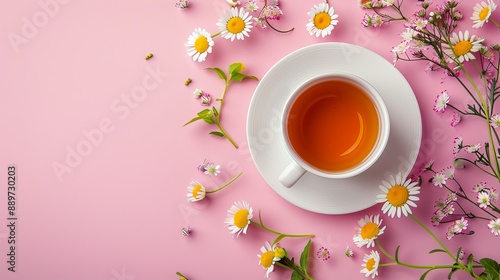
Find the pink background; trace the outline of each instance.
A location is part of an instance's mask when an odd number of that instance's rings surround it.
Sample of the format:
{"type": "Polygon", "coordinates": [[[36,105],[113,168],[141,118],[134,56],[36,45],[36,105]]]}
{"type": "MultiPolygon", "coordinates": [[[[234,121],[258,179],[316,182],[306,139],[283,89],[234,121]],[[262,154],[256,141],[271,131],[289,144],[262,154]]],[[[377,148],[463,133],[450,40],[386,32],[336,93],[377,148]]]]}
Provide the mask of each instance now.
{"type": "MultiPolygon", "coordinates": [[[[227,211],[234,201],[246,200],[271,228],[290,233],[314,233],[310,262],[311,275],[317,279],[365,279],[359,272],[366,248],[357,248],[352,242],[358,220],[365,215],[379,214],[381,205],[347,215],[324,215],[305,211],[285,201],[266,184],[253,164],[246,140],[245,130],[248,107],[257,82],[251,80],[231,85],[225,104],[223,123],[241,148],[234,149],[228,141],[207,135],[212,128],[199,122],[183,128],[183,124],[203,108],[191,94],[197,87],[219,98],[223,88],[222,81],[204,67],[219,67],[225,70],[231,62],[241,61],[247,65],[246,73],[261,78],[274,63],[296,49],[320,42],[346,42],[364,46],[392,61],[391,48],[399,43],[400,24],[389,25],[377,30],[365,29],[360,25],[364,12],[354,1],[331,1],[341,21],[329,38],[311,37],[305,30],[309,9],[320,1],[280,1],[284,16],[274,25],[280,29],[296,28],[288,35],[254,28],[246,40],[232,42],[216,36],[214,50],[203,63],[193,62],[187,54],[184,44],[195,27],[202,27],[213,33],[218,32],[215,24],[219,16],[228,6],[224,0],[192,1],[190,9],[176,9],[174,0],[112,1],[47,0],[33,1],[0,0],[0,62],[0,183],[0,279],[60,279],[145,280],[178,279],[174,272],[180,271],[190,279],[262,279],[265,274],[256,257],[265,241],[272,241],[276,236],[251,225],[246,236],[232,237],[223,224],[227,211]],[[7,271],[7,166],[15,164],[18,169],[16,246],[17,252],[16,273],[7,271]],[[212,188],[222,184],[241,170],[242,176],[228,188],[199,203],[186,202],[186,188],[193,178],[212,188]],[[97,128],[105,131],[83,158],[72,161],[71,171],[58,178],[53,169],[54,162],[64,164],[69,153],[85,141],[85,131],[95,133],[97,128]],[[197,171],[195,167],[205,159],[220,164],[223,172],[216,178],[210,178],[197,171]],[[146,81],[151,87],[139,102],[126,103],[125,98],[146,81]],[[332,256],[327,262],[316,258],[316,251],[322,246],[328,248],[332,256]],[[355,258],[344,257],[344,251],[348,243],[354,250],[355,258]],[[192,226],[193,232],[189,237],[182,236],[180,227],[192,226]],[[12,35],[23,38],[16,45],[11,42],[12,35]],[[143,58],[150,52],[155,55],[150,61],[143,58]],[[183,84],[189,76],[193,81],[188,87],[183,84]],[[53,3],[44,9],[44,3],[53,3]]],[[[444,89],[449,89],[454,103],[464,107],[468,99],[464,91],[450,78],[442,82],[442,73],[424,73],[425,64],[399,62],[396,66],[408,80],[416,94],[421,109],[423,125],[422,146],[416,167],[433,157],[437,170],[451,165],[453,138],[460,135],[470,142],[484,143],[484,123],[467,118],[456,128],[450,128],[451,110],[439,115],[432,111],[435,96],[444,89]]],[[[419,264],[450,264],[451,260],[440,254],[427,255],[437,244],[408,218],[394,219],[382,215],[387,231],[379,238],[391,253],[400,244],[400,258],[407,262],[419,264]]],[[[469,226],[477,232],[472,237],[458,236],[444,243],[454,251],[460,246],[476,256],[500,259],[498,238],[487,231],[486,222],[473,220],[469,226]]],[[[430,175],[426,173],[415,215],[430,226],[434,201],[446,193],[426,182],[430,175]]],[[[423,271],[397,267],[379,268],[380,279],[417,279],[423,271]]],[[[494,180],[470,168],[457,171],[457,177],[469,187],[483,180],[496,187],[494,180]]],[[[281,243],[297,260],[307,239],[285,239],[281,243]]],[[[475,1],[464,1],[461,10],[464,14],[463,29],[472,29],[469,18],[475,1]]],[[[271,275],[271,279],[290,279],[290,272],[278,267],[271,275]]],[[[429,274],[428,279],[445,279],[449,271],[437,271],[429,274]]],[[[444,240],[447,225],[431,229],[444,240]]],[[[416,9],[417,0],[406,0],[406,11],[416,9]]],[[[452,279],[468,279],[466,273],[457,273],[452,279]]],[[[489,41],[499,36],[490,32],[489,41]]],[[[478,32],[494,31],[493,26],[478,32]]],[[[376,71],[377,65],[366,65],[376,71]]]]}

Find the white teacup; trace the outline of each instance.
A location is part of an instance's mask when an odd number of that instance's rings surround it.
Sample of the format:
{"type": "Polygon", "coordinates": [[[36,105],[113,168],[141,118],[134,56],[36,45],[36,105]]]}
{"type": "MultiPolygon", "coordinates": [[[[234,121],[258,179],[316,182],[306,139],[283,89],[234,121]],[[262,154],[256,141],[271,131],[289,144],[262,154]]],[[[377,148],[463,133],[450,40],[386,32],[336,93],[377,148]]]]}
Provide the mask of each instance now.
{"type": "Polygon", "coordinates": [[[307,171],[322,177],[336,179],[352,177],[365,171],[377,161],[383,152],[388,141],[390,129],[389,113],[381,96],[373,86],[362,78],[350,73],[337,73],[317,76],[305,82],[295,89],[286,103],[282,117],[282,132],[286,144],[286,148],[293,160],[278,178],[285,187],[292,187],[307,171]]]}

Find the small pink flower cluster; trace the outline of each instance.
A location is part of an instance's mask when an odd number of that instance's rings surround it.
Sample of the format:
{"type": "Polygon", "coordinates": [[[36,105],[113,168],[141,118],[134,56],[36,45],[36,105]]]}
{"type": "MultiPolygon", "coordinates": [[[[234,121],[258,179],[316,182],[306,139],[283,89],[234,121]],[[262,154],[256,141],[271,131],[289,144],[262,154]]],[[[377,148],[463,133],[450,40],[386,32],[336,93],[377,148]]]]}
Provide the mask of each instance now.
{"type": "Polygon", "coordinates": [[[480,208],[487,209],[487,208],[492,206],[492,203],[497,202],[498,202],[499,198],[499,194],[497,193],[495,188],[489,188],[487,187],[485,182],[480,182],[482,183],[476,184],[473,188],[473,192],[477,194],[477,204],[478,202],[480,208]]]}
{"type": "Polygon", "coordinates": [[[195,98],[200,99],[200,103],[202,106],[206,106],[210,105],[211,101],[211,95],[208,93],[206,93],[199,89],[195,89],[193,92],[195,98]]]}
{"type": "MultiPolygon", "coordinates": [[[[269,20],[279,20],[283,14],[282,10],[279,6],[279,0],[270,0],[260,11],[257,16],[252,17],[256,25],[264,29],[267,28],[266,22],[269,20]]],[[[244,5],[244,9],[250,12],[254,12],[258,11],[259,7],[256,2],[256,0],[248,0],[244,5]]]]}

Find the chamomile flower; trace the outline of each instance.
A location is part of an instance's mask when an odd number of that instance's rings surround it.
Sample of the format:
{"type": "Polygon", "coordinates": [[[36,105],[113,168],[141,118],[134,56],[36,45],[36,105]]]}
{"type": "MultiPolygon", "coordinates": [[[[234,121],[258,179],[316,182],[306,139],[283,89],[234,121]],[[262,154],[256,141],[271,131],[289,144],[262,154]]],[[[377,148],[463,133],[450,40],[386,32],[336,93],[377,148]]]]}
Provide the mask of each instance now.
{"type": "Polygon", "coordinates": [[[199,201],[205,198],[206,194],[206,190],[204,186],[200,183],[196,181],[193,180],[187,188],[188,190],[187,196],[187,200],[190,202],[194,202],[199,201]]]}
{"type": "Polygon", "coordinates": [[[483,26],[488,21],[490,17],[492,12],[496,9],[497,5],[491,0],[488,0],[486,4],[485,2],[478,3],[474,6],[473,11],[472,17],[470,18],[473,22],[474,23],[473,28],[479,28],[483,26]]]}
{"type": "Polygon", "coordinates": [[[323,2],[318,5],[314,5],[308,13],[309,17],[309,21],[306,25],[306,28],[310,35],[314,35],[317,37],[322,36],[323,38],[328,35],[330,35],[335,26],[338,22],[338,15],[334,13],[334,8],[329,6],[329,4],[323,2]]]}
{"type": "Polygon", "coordinates": [[[253,210],[250,206],[248,202],[244,201],[235,202],[227,212],[227,216],[224,222],[230,231],[231,234],[239,236],[239,234],[243,232],[245,235],[248,228],[248,226],[251,222],[251,218],[253,217],[253,210]]]}
{"type": "Polygon", "coordinates": [[[365,274],[365,278],[371,276],[373,280],[374,277],[378,275],[378,268],[380,260],[380,256],[378,252],[372,250],[369,255],[365,254],[363,261],[364,263],[361,265],[363,268],[360,272],[365,274]]]}
{"type": "Polygon", "coordinates": [[[214,41],[208,31],[204,29],[200,28],[196,28],[193,32],[188,38],[188,40],[185,44],[186,47],[188,47],[188,55],[193,57],[193,61],[201,62],[205,61],[207,55],[212,52],[212,48],[214,45],[214,41]]]}
{"type": "Polygon", "coordinates": [[[455,31],[451,36],[449,44],[444,44],[443,47],[444,52],[453,60],[457,60],[461,63],[465,61],[474,60],[475,58],[472,52],[476,52],[480,50],[482,46],[483,38],[478,38],[474,35],[470,36],[469,32],[467,29],[465,32],[459,31],[458,35],[455,31]]]}
{"type": "Polygon", "coordinates": [[[249,33],[253,27],[252,22],[252,16],[242,8],[233,7],[229,11],[225,11],[216,24],[220,32],[222,37],[226,39],[231,39],[232,42],[235,39],[240,40],[244,40],[244,36],[249,37],[249,33]]]}
{"type": "Polygon", "coordinates": [[[488,228],[490,228],[492,233],[496,236],[498,236],[500,233],[500,217],[499,219],[493,220],[491,220],[488,224],[488,228]]]}
{"type": "Polygon", "coordinates": [[[266,271],[266,278],[269,278],[269,274],[274,270],[274,265],[278,260],[279,262],[280,258],[276,256],[276,245],[272,245],[268,242],[266,241],[265,245],[261,247],[261,254],[256,255],[259,259],[259,265],[261,265],[266,271]]]}
{"type": "Polygon", "coordinates": [[[395,176],[391,175],[388,181],[383,181],[379,187],[385,193],[377,196],[376,202],[384,202],[382,209],[383,214],[387,213],[391,218],[396,214],[398,218],[401,217],[401,213],[406,216],[412,213],[410,207],[418,207],[414,202],[420,200],[416,195],[420,193],[420,188],[417,184],[417,182],[413,182],[409,179],[405,180],[405,179],[400,172],[395,176]]]}
{"type": "Polygon", "coordinates": [[[492,127],[496,128],[500,127],[500,114],[496,114],[492,115],[490,119],[490,123],[492,127]]]}
{"type": "Polygon", "coordinates": [[[386,227],[381,227],[382,220],[379,219],[379,215],[371,216],[366,215],[366,216],[358,221],[359,227],[357,229],[357,233],[353,238],[354,243],[359,247],[366,245],[367,248],[374,247],[375,243],[374,241],[379,235],[383,234],[386,227]]]}

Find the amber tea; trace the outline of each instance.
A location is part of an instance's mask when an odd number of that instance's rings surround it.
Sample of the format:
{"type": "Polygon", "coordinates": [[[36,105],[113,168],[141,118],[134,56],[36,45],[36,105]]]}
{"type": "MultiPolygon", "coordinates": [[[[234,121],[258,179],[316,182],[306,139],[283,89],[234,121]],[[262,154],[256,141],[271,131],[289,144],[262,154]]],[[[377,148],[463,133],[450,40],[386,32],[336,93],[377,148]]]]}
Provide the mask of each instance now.
{"type": "Polygon", "coordinates": [[[376,107],[373,101],[363,88],[345,79],[338,79],[334,78],[318,82],[307,88],[297,96],[290,106],[286,124],[286,131],[290,144],[297,155],[305,162],[315,168],[325,172],[337,172],[351,169],[355,167],[368,157],[376,143],[379,133],[379,118],[376,107]]]}

